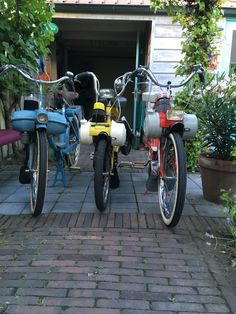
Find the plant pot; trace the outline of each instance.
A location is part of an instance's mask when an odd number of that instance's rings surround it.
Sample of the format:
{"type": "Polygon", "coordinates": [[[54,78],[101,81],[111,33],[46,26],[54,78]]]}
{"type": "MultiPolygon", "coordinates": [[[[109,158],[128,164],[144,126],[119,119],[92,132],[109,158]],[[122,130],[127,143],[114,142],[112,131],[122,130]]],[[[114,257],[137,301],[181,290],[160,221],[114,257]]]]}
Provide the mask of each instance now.
{"type": "Polygon", "coordinates": [[[236,194],[236,164],[234,164],[230,161],[221,160],[212,158],[205,154],[201,154],[199,158],[199,163],[202,181],[203,195],[206,200],[219,204],[223,204],[224,203],[220,198],[221,193],[221,189],[225,189],[227,191],[231,188],[231,194],[236,194]]]}

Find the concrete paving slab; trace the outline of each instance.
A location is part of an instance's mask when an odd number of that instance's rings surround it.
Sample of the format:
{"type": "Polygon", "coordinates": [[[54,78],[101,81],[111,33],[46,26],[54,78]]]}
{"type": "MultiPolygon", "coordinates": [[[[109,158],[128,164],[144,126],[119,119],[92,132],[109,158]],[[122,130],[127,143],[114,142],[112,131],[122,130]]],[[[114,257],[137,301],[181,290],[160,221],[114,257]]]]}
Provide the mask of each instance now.
{"type": "Polygon", "coordinates": [[[19,203],[18,201],[14,203],[2,202],[0,204],[0,211],[1,215],[17,215],[21,214],[23,210],[23,209],[29,204],[25,202],[19,203]]]}
{"type": "Polygon", "coordinates": [[[65,207],[65,203],[63,202],[58,202],[54,205],[53,210],[52,212],[57,213],[79,213],[81,211],[82,203],[83,202],[78,201],[76,202],[67,202],[65,207]]]}
{"type": "MultiPolygon", "coordinates": [[[[111,202],[107,211],[115,212],[119,213],[119,209],[124,213],[124,208],[133,213],[135,208],[139,212],[154,212],[154,208],[158,208],[158,197],[157,193],[150,192],[146,195],[144,195],[147,173],[130,173],[120,172],[120,187],[111,191],[111,202]]],[[[63,206],[67,213],[66,202],[81,204],[75,211],[81,210],[85,212],[91,212],[93,207],[96,213],[96,208],[91,205],[86,210],[86,204],[95,203],[94,194],[93,172],[68,173],[68,181],[71,186],[65,187],[61,184],[54,186],[48,185],[46,193],[45,202],[54,202],[55,206],[51,206],[50,210],[55,211],[63,211],[63,206]],[[64,205],[58,205],[59,201],[64,205]]],[[[189,173],[188,177],[185,207],[189,209],[182,212],[186,215],[194,215],[198,212],[198,215],[217,217],[224,217],[223,210],[223,206],[214,204],[204,200],[201,187],[199,181],[199,174],[189,173]]],[[[6,186],[5,181],[9,179],[7,175],[1,176],[1,178],[5,177],[6,179],[0,181],[0,191],[1,189],[0,200],[1,204],[0,209],[0,214],[7,214],[6,210],[10,208],[10,203],[14,203],[14,210],[11,210],[11,213],[19,214],[23,209],[20,203],[26,204],[29,203],[29,187],[26,185],[21,185],[18,181],[18,170],[11,171],[11,180],[14,184],[6,186]],[[15,203],[20,204],[18,209],[15,203]]],[[[2,170],[0,174],[5,174],[6,170],[2,170]]],[[[49,212],[50,209],[45,209],[45,212],[49,212]]],[[[52,176],[52,171],[49,175],[52,176]]],[[[24,212],[27,213],[26,209],[24,212]]]]}

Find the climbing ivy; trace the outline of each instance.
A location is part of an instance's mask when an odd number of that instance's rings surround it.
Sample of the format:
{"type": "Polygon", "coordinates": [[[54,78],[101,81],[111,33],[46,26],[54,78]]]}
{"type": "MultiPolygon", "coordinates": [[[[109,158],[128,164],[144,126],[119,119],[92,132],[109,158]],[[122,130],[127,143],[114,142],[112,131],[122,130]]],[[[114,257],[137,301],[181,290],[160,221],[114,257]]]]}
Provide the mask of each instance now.
{"type": "Polygon", "coordinates": [[[177,69],[176,74],[181,75],[189,74],[192,70],[192,65],[201,63],[204,68],[208,68],[211,61],[210,57],[215,55],[217,53],[216,40],[220,35],[220,31],[218,29],[217,23],[222,16],[222,12],[221,7],[224,0],[151,0],[152,7],[156,10],[161,9],[166,10],[167,14],[172,17],[172,23],[179,23],[182,28],[182,35],[184,39],[182,43],[182,53],[183,57],[177,69]]]}
{"type": "MultiPolygon", "coordinates": [[[[0,66],[7,64],[21,65],[36,69],[40,53],[44,55],[49,52],[48,44],[54,39],[54,35],[50,27],[50,23],[53,15],[53,7],[44,0],[0,0],[0,66]]],[[[0,78],[0,106],[1,112],[5,120],[6,127],[9,127],[11,113],[14,108],[19,96],[22,92],[21,88],[24,81],[17,75],[12,73],[8,75],[0,78]]]]}
{"type": "Polygon", "coordinates": [[[4,0],[0,2],[0,65],[10,63],[14,64],[35,65],[40,53],[46,54],[48,51],[48,45],[54,38],[53,33],[50,29],[50,24],[53,12],[53,7],[45,2],[45,0],[4,0]]]}

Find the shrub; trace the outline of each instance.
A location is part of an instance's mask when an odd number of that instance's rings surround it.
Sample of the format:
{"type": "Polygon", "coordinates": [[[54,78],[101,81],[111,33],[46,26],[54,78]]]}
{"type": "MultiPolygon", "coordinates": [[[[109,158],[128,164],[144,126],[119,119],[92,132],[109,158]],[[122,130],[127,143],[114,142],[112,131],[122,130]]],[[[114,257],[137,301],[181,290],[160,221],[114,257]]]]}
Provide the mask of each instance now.
{"type": "MultiPolygon", "coordinates": [[[[190,81],[190,83],[184,87],[182,91],[177,93],[174,98],[174,105],[176,108],[183,109],[185,112],[197,115],[198,102],[194,96],[194,91],[199,89],[199,84],[198,79],[193,81],[190,81]]],[[[198,127],[198,131],[194,140],[189,140],[184,141],[184,145],[186,153],[187,161],[187,169],[194,172],[199,170],[198,163],[198,159],[202,149],[203,136],[201,128],[201,121],[197,121],[199,122],[198,127]]]]}
{"type": "Polygon", "coordinates": [[[230,228],[230,231],[232,236],[232,240],[229,240],[228,242],[230,245],[231,250],[232,248],[232,253],[233,257],[232,262],[233,267],[236,267],[236,195],[232,196],[231,197],[230,193],[224,190],[222,190],[221,198],[224,202],[225,200],[225,205],[227,213],[227,220],[229,224],[230,228]]]}

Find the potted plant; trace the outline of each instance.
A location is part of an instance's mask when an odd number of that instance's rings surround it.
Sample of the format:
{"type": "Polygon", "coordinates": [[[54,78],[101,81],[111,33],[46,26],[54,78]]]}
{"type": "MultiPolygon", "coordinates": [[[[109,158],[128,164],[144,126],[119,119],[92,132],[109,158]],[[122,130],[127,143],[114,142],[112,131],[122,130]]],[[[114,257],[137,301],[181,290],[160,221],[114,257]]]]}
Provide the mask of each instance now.
{"type": "Polygon", "coordinates": [[[220,197],[222,188],[227,191],[230,189],[232,194],[236,194],[236,166],[233,162],[234,156],[234,151],[236,144],[236,76],[234,74],[227,77],[224,75],[216,75],[211,78],[206,86],[198,96],[198,106],[197,110],[201,125],[204,141],[203,143],[204,151],[199,158],[199,163],[202,180],[203,192],[204,198],[209,201],[217,203],[222,203],[220,197]]]}

